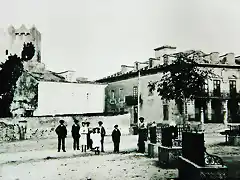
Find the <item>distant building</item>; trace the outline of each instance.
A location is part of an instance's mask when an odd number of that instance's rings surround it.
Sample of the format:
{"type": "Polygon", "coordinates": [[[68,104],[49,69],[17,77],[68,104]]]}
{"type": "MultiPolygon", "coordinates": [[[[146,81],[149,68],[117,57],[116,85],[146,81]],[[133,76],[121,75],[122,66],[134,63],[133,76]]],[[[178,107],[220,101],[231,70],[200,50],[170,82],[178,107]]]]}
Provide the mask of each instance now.
{"type": "Polygon", "coordinates": [[[55,115],[74,114],[97,113],[103,113],[104,109],[105,96],[104,92],[105,86],[104,84],[87,81],[87,79],[76,77],[75,72],[70,70],[58,73],[52,71],[46,70],[45,65],[42,61],[41,56],[41,34],[34,25],[29,29],[23,25],[19,28],[15,28],[11,25],[2,35],[4,43],[0,42],[0,54],[3,63],[9,56],[15,54],[21,57],[21,53],[23,48],[24,43],[32,42],[35,48],[35,56],[29,61],[24,63],[24,71],[16,83],[16,89],[14,93],[13,101],[10,108],[13,116],[36,116],[55,115]]]}
{"type": "MultiPolygon", "coordinates": [[[[105,110],[108,112],[116,112],[127,111],[131,113],[131,123],[135,125],[138,121],[137,117],[138,77],[138,69],[141,75],[140,80],[140,116],[143,116],[147,122],[168,123],[172,120],[177,121],[179,120],[179,110],[174,101],[167,102],[161,99],[156,90],[152,91],[150,83],[161,79],[164,69],[174,61],[171,55],[177,52],[175,47],[167,46],[163,46],[155,49],[155,57],[150,59],[146,62],[140,64],[136,62],[131,66],[122,65],[121,70],[113,75],[98,80],[95,82],[108,83],[105,91],[106,97],[105,110]]],[[[185,52],[193,56],[201,67],[214,69],[213,70],[216,76],[211,79],[208,79],[208,84],[205,88],[208,95],[207,97],[200,97],[193,101],[188,102],[186,111],[187,111],[189,121],[200,121],[202,108],[205,122],[215,122],[220,123],[227,122],[240,122],[240,114],[239,109],[240,101],[235,98],[240,92],[240,65],[238,64],[240,61],[240,56],[235,57],[234,53],[229,53],[219,56],[219,53],[215,52],[208,54],[206,54],[200,51],[194,51],[190,50],[185,52]],[[208,103],[204,100],[210,99],[208,103]]]]}

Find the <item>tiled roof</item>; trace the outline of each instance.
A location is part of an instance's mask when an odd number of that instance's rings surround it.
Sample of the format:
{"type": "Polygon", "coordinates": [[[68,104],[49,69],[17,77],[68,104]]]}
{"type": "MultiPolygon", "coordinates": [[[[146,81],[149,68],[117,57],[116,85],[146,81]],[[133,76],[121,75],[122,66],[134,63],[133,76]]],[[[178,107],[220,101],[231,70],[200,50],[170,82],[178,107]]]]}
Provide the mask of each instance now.
{"type": "Polygon", "coordinates": [[[64,77],[54,72],[46,70],[45,70],[41,72],[29,72],[29,74],[33,76],[33,77],[39,81],[45,81],[60,82],[64,82],[66,81],[64,77]]]}

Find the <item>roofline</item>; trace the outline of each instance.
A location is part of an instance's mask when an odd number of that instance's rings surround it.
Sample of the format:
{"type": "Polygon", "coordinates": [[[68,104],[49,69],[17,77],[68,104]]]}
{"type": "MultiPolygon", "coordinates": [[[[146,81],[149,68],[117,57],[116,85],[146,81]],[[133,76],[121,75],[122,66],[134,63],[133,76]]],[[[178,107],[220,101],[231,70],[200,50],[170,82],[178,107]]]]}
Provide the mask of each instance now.
{"type": "Polygon", "coordinates": [[[162,46],[154,49],[154,51],[162,50],[163,49],[167,49],[165,48],[170,49],[176,49],[176,47],[170,46],[165,45],[167,46],[162,46]]]}
{"type": "Polygon", "coordinates": [[[76,84],[88,84],[103,85],[107,85],[107,83],[103,83],[94,81],[89,81],[77,82],[63,81],[58,81],[44,80],[37,80],[40,82],[48,82],[57,83],[61,83],[76,84]]]}
{"type": "MultiPolygon", "coordinates": [[[[105,78],[99,79],[94,82],[104,83],[107,83],[119,81],[133,78],[138,77],[138,71],[133,71],[135,72],[130,72],[117,76],[105,78]]],[[[168,68],[169,68],[173,65],[171,64],[169,65],[159,65],[149,69],[142,69],[140,70],[141,76],[144,76],[156,74],[162,72],[168,68]]],[[[240,71],[240,65],[228,66],[230,65],[208,64],[198,64],[198,67],[202,67],[219,68],[237,69],[239,69],[240,71]]]]}
{"type": "Polygon", "coordinates": [[[125,67],[134,68],[134,66],[128,65],[121,65],[121,67],[125,67]]]}
{"type": "Polygon", "coordinates": [[[65,70],[67,71],[59,72],[53,72],[57,74],[62,74],[68,72],[76,72],[72,70],[65,70]]]}
{"type": "Polygon", "coordinates": [[[232,52],[228,52],[230,53],[227,53],[223,55],[219,56],[220,57],[224,57],[228,55],[229,54],[235,54],[232,52]]]}

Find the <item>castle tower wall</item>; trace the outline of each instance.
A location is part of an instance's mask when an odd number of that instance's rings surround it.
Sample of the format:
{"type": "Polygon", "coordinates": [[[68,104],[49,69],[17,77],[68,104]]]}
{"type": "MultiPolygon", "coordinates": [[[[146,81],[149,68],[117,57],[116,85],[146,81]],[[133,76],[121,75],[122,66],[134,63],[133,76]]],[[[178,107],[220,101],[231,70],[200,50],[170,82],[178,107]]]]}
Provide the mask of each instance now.
{"type": "Polygon", "coordinates": [[[32,28],[28,29],[23,25],[21,27],[17,29],[12,26],[9,27],[6,34],[6,41],[7,39],[6,46],[6,50],[9,52],[5,54],[7,56],[11,54],[16,54],[21,57],[21,53],[23,48],[23,44],[25,43],[32,42],[35,48],[35,54],[32,60],[33,61],[41,62],[41,34],[34,25],[32,28]]]}

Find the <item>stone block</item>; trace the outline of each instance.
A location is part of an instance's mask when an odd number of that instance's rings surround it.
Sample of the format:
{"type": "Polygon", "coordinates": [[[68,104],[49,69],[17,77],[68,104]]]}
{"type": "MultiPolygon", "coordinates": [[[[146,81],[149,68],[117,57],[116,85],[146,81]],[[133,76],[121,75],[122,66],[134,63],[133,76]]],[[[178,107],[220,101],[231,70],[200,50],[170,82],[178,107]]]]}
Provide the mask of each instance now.
{"type": "Polygon", "coordinates": [[[181,157],[182,153],[182,147],[167,147],[160,145],[158,147],[158,155],[159,165],[162,166],[170,168],[177,168],[178,166],[178,159],[180,155],[181,157]]]}
{"type": "Polygon", "coordinates": [[[148,142],[147,144],[148,148],[148,157],[153,158],[157,157],[158,153],[157,150],[158,152],[157,146],[158,148],[157,144],[152,143],[148,142]]]}

